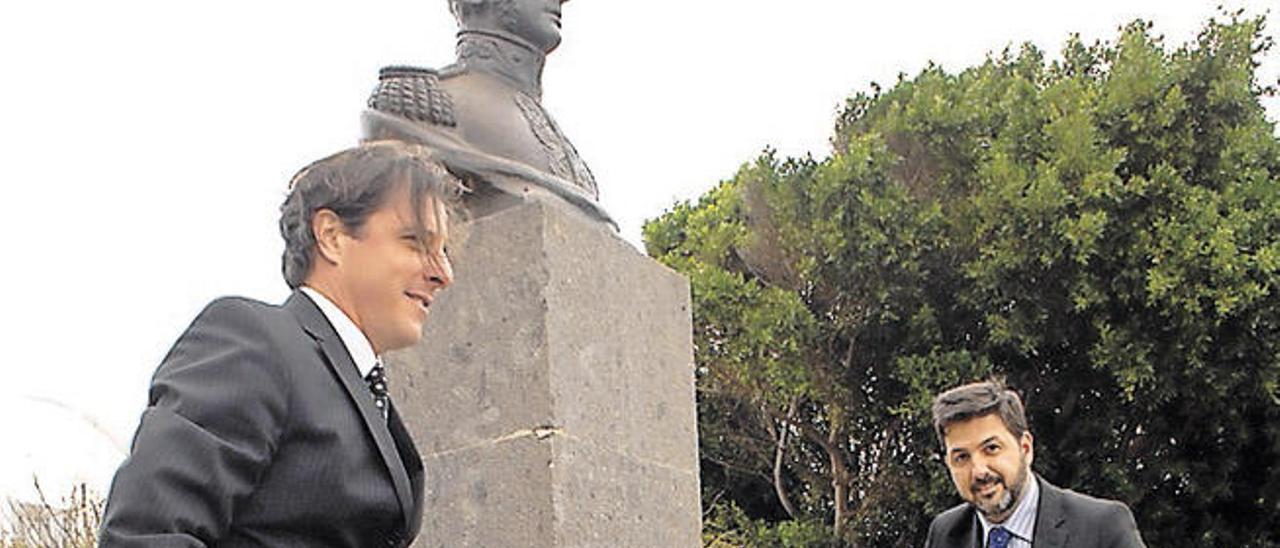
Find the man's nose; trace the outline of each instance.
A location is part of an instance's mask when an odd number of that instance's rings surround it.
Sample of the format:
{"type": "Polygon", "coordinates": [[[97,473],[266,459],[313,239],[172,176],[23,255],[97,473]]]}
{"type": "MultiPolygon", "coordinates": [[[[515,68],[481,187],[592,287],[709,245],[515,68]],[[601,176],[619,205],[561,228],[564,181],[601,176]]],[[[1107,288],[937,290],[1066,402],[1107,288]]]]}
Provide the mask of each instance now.
{"type": "Polygon", "coordinates": [[[973,459],[973,474],[976,479],[985,479],[991,476],[991,469],[988,460],[979,456],[975,456],[973,459]]]}
{"type": "Polygon", "coordinates": [[[442,289],[451,285],[454,280],[454,275],[451,263],[447,255],[443,253],[435,256],[429,257],[424,261],[425,275],[429,281],[435,283],[442,289]]]}

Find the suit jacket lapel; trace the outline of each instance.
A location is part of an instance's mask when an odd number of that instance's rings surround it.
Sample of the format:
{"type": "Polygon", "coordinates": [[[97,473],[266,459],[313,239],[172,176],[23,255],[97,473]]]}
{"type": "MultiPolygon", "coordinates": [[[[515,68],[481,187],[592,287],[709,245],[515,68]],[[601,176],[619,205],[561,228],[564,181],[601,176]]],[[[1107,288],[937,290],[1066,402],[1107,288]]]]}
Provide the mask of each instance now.
{"type": "Polygon", "coordinates": [[[1063,504],[1063,497],[1060,490],[1037,475],[1035,479],[1039,482],[1040,490],[1040,497],[1034,533],[1033,545],[1039,548],[1061,548],[1066,546],[1069,539],[1069,532],[1066,526],[1065,511],[1063,504]]]}
{"type": "Polygon", "coordinates": [[[388,423],[369,396],[369,388],[359,376],[358,370],[337,333],[315,304],[299,291],[295,291],[283,306],[296,316],[303,327],[318,343],[326,359],[326,363],[340,380],[352,403],[356,407],[390,474],[404,517],[406,528],[420,521],[408,473],[388,427],[388,423]]]}
{"type": "MultiPolygon", "coordinates": [[[[414,507],[421,508],[423,496],[425,477],[424,469],[422,461],[410,434],[404,424],[393,402],[389,406],[388,424],[390,432],[409,477],[412,491],[414,507]]],[[[421,511],[414,512],[407,524],[408,538],[415,538],[421,525],[421,511]]]]}
{"type": "Polygon", "coordinates": [[[961,516],[957,516],[957,520],[946,527],[940,537],[930,539],[930,546],[935,546],[953,548],[983,548],[982,527],[977,515],[976,510],[972,505],[967,505],[961,516]]]}
{"type": "Polygon", "coordinates": [[[967,547],[970,548],[983,548],[985,544],[985,540],[983,537],[983,529],[980,521],[977,515],[977,510],[970,506],[970,516],[973,532],[969,537],[967,547]]]}

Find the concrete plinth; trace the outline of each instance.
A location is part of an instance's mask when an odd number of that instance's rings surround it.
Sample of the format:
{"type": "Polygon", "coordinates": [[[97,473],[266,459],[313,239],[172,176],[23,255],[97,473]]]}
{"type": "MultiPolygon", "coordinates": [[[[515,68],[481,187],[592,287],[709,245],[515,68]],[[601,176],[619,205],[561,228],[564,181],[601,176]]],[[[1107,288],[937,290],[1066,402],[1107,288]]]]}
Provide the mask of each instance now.
{"type": "Polygon", "coordinates": [[[700,512],[689,289],[685,279],[639,253],[601,226],[554,207],[530,202],[473,221],[455,257],[456,284],[433,305],[421,345],[389,358],[392,394],[422,453],[427,475],[423,528],[415,547],[694,547],[700,545],[700,512]]]}

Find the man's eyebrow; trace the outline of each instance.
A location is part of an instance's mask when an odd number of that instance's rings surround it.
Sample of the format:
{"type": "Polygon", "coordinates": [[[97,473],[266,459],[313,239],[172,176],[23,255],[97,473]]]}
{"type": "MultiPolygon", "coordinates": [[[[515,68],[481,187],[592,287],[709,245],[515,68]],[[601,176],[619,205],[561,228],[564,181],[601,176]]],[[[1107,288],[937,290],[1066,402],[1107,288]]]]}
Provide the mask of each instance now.
{"type": "MultiPolygon", "coordinates": [[[[984,446],[993,441],[999,442],[998,435],[993,435],[983,440],[976,445],[980,447],[984,446]]],[[[967,449],[960,447],[953,447],[949,449],[949,453],[962,452],[966,452],[967,449]]]]}

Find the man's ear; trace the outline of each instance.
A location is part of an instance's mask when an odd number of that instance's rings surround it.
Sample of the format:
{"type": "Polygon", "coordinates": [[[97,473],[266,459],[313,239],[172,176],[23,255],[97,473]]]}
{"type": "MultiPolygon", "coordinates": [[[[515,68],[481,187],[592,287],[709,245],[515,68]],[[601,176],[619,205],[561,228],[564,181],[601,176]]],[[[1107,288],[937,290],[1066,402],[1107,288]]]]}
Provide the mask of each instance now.
{"type": "Polygon", "coordinates": [[[1034,437],[1029,431],[1025,431],[1022,436],[1019,443],[1023,451],[1027,456],[1028,465],[1030,465],[1034,456],[1034,437]]]}
{"type": "Polygon", "coordinates": [[[329,209],[318,209],[312,217],[312,230],[316,243],[316,254],[317,258],[334,265],[340,265],[345,247],[345,238],[348,234],[345,225],[337,214],[329,209]]]}

